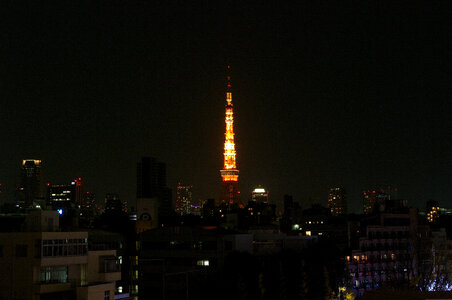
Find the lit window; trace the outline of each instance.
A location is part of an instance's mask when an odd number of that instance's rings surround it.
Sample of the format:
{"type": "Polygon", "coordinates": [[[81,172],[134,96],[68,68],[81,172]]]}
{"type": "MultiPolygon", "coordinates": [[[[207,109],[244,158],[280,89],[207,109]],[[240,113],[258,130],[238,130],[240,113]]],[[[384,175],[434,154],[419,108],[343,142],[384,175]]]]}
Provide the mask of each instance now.
{"type": "Polygon", "coordinates": [[[311,231],[306,231],[306,236],[311,236],[311,231]]]}
{"type": "Polygon", "coordinates": [[[197,263],[198,266],[209,266],[210,262],[209,264],[209,260],[198,260],[197,263]]]}
{"type": "Polygon", "coordinates": [[[122,286],[118,286],[118,293],[122,293],[123,291],[123,287],[122,286]]]}

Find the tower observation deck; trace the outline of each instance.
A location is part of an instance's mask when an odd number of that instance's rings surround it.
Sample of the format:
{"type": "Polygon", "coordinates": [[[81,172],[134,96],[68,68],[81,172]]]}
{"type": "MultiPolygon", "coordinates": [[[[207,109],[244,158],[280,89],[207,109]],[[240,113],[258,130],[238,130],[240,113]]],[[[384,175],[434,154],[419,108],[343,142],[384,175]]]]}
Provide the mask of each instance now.
{"type": "Polygon", "coordinates": [[[224,162],[223,169],[219,171],[222,178],[222,189],[220,197],[220,204],[224,204],[232,206],[242,206],[240,202],[240,192],[238,186],[239,171],[236,165],[236,152],[234,140],[233,119],[233,110],[231,86],[231,78],[229,74],[230,66],[228,66],[227,86],[226,95],[225,118],[226,128],[225,132],[224,153],[224,162]]]}

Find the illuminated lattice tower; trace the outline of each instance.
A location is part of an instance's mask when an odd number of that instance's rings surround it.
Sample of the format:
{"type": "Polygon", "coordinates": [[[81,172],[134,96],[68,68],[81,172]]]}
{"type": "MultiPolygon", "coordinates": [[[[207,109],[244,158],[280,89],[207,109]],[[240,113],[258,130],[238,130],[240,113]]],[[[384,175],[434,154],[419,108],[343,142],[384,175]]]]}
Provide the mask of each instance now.
{"type": "MultiPolygon", "coordinates": [[[[233,109],[230,77],[228,74],[227,79],[227,84],[226,99],[227,103],[225,107],[225,121],[226,125],[224,149],[224,164],[223,168],[220,172],[222,179],[222,190],[220,198],[220,204],[243,206],[240,202],[240,192],[238,186],[239,171],[236,166],[236,153],[234,140],[233,121],[233,109]]],[[[228,66],[228,71],[230,70],[230,66],[228,66]]]]}

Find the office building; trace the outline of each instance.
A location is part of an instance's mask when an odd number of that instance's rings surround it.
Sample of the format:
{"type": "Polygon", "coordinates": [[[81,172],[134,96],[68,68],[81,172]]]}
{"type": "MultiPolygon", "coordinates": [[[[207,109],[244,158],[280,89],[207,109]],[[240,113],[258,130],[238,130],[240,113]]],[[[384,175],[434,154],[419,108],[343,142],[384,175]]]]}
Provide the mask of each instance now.
{"type": "Polygon", "coordinates": [[[81,177],[77,177],[79,178],[74,179],[73,183],[75,184],[75,204],[82,208],[83,205],[84,196],[84,192],[83,190],[84,186],[83,181],[81,177]]]}
{"type": "Polygon", "coordinates": [[[20,185],[17,189],[16,198],[16,203],[18,207],[23,208],[29,208],[33,207],[36,202],[41,200],[45,197],[43,196],[44,191],[42,175],[42,161],[35,159],[22,159],[21,170],[20,185]]]}
{"type": "Polygon", "coordinates": [[[328,198],[328,206],[330,210],[332,216],[337,216],[342,215],[347,213],[346,193],[344,189],[342,188],[331,188],[329,189],[328,198]]]}
{"type": "Polygon", "coordinates": [[[193,186],[191,185],[183,185],[179,182],[177,186],[176,203],[175,208],[176,212],[178,215],[182,215],[191,214],[192,212],[192,207],[193,203],[192,192],[193,186]]]}
{"type": "Polygon", "coordinates": [[[252,192],[252,201],[260,203],[268,203],[268,196],[269,192],[263,188],[262,187],[260,184],[259,187],[255,188],[252,192]]]}

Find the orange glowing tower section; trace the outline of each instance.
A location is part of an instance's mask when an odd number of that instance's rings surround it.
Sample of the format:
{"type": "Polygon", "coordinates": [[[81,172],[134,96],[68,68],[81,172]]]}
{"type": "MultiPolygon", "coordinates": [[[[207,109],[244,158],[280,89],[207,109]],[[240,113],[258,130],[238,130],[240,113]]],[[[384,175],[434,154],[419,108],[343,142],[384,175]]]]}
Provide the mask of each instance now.
{"type": "Polygon", "coordinates": [[[233,205],[241,206],[240,199],[240,193],[238,187],[238,183],[239,171],[236,166],[236,153],[234,140],[233,119],[233,110],[231,86],[231,79],[229,74],[230,66],[228,66],[227,87],[226,95],[225,118],[226,127],[224,149],[224,164],[223,168],[220,172],[222,179],[222,192],[220,198],[220,204],[233,205]]]}

